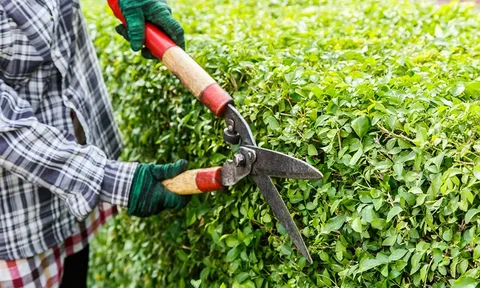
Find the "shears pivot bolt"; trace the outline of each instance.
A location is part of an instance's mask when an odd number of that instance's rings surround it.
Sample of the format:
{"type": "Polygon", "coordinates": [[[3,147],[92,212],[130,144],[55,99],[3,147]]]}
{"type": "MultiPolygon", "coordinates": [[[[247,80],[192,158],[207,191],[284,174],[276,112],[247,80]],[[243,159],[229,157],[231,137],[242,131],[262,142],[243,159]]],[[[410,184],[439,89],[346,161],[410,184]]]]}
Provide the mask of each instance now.
{"type": "Polygon", "coordinates": [[[235,166],[237,167],[241,166],[245,166],[246,162],[246,160],[244,156],[245,155],[239,154],[235,154],[234,157],[233,161],[235,166]]]}

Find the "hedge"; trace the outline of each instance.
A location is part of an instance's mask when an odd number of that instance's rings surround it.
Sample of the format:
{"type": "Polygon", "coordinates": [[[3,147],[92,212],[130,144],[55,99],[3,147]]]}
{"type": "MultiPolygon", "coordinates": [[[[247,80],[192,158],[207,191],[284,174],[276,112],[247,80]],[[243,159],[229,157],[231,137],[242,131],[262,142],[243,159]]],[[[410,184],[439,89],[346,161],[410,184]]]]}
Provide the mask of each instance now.
{"type": "MultiPolygon", "coordinates": [[[[188,51],[233,96],[240,111],[247,119],[260,146],[305,159],[324,173],[324,180],[316,181],[274,180],[312,253],[314,264],[310,266],[293,246],[284,230],[276,221],[258,189],[248,179],[228,190],[194,197],[186,209],[166,212],[148,219],[130,218],[123,214],[105,228],[94,243],[90,268],[90,286],[106,287],[474,287],[479,283],[480,243],[480,18],[474,5],[453,3],[442,6],[423,1],[288,0],[264,1],[245,0],[171,1],[175,15],[186,30],[188,51]]],[[[163,163],[182,158],[189,159],[191,168],[220,165],[233,154],[222,139],[223,121],[215,118],[158,62],[145,60],[131,51],[123,40],[113,35],[116,22],[106,10],[89,16],[90,28],[127,147],[123,155],[125,160],[163,163]]]]}

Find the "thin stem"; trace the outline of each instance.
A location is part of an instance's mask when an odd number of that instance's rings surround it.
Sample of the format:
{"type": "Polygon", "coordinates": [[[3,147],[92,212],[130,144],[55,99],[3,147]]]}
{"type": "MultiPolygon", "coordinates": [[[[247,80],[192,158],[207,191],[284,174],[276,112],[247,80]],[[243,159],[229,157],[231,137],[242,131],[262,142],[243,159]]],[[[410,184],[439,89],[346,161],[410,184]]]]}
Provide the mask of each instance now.
{"type": "Polygon", "coordinates": [[[380,125],[379,124],[379,129],[384,133],[394,137],[403,139],[404,140],[408,141],[412,143],[414,143],[414,140],[410,138],[403,135],[394,133],[395,132],[390,131],[384,127],[380,125]]]}

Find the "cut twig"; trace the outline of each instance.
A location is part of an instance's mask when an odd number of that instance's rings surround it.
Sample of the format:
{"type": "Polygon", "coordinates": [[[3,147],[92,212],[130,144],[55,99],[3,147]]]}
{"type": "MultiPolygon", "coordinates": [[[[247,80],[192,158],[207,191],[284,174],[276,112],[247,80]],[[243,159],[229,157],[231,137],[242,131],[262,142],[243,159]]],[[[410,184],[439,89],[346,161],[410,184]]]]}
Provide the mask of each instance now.
{"type": "Polygon", "coordinates": [[[342,149],[341,139],[340,132],[341,131],[337,130],[338,141],[339,145],[339,150],[343,150],[342,149]]]}
{"type": "Polygon", "coordinates": [[[394,137],[396,138],[400,138],[404,140],[408,141],[412,143],[414,143],[414,140],[410,138],[403,135],[394,133],[395,132],[390,131],[384,127],[380,125],[378,125],[379,129],[384,133],[394,137]]]}

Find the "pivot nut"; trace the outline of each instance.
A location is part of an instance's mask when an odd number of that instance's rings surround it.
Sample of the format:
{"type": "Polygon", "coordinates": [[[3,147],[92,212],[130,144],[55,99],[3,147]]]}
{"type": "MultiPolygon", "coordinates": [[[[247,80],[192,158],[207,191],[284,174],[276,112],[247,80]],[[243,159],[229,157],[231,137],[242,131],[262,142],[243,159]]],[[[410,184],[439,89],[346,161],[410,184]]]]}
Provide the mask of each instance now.
{"type": "Polygon", "coordinates": [[[226,142],[233,145],[236,145],[240,143],[240,136],[238,133],[232,132],[229,128],[225,128],[224,130],[223,137],[226,142]]]}
{"type": "Polygon", "coordinates": [[[242,166],[242,167],[246,165],[246,160],[244,156],[245,155],[239,154],[235,154],[234,157],[233,162],[236,167],[242,166]]]}

